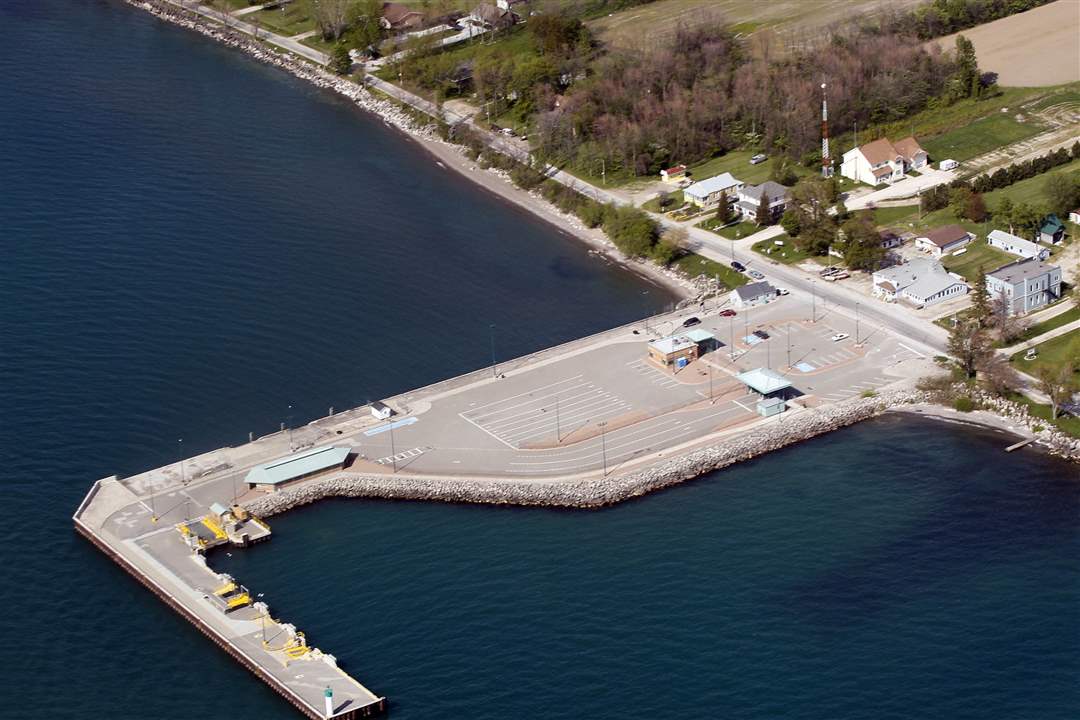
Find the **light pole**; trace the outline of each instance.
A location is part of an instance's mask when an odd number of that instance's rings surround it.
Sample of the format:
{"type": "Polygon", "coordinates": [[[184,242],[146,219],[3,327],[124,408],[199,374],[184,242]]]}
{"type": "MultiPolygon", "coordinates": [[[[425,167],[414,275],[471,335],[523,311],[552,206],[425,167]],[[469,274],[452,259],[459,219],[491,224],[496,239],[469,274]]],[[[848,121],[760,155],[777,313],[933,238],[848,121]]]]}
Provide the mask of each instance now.
{"type": "Polygon", "coordinates": [[[292,415],[292,405],[288,405],[287,424],[287,428],[289,443],[290,453],[294,452],[293,438],[292,433],[291,421],[292,415]]]}
{"type": "Polygon", "coordinates": [[[397,469],[396,464],[396,451],[393,432],[394,428],[394,423],[391,418],[387,418],[391,444],[391,454],[393,473],[396,473],[397,469]]]}
{"type": "Polygon", "coordinates": [[[557,394],[555,397],[555,418],[556,440],[557,444],[561,443],[561,435],[559,409],[559,397],[557,394]]]}
{"type": "Polygon", "coordinates": [[[495,342],[494,333],[496,325],[492,322],[489,326],[490,341],[493,378],[497,378],[497,368],[495,354],[495,342]]]}
{"type": "Polygon", "coordinates": [[[791,367],[791,354],[790,331],[790,324],[786,324],[786,331],[787,357],[787,367],[790,371],[791,367]]]}
{"type": "Polygon", "coordinates": [[[711,363],[706,363],[708,375],[709,385],[709,394],[710,404],[714,404],[713,391],[713,386],[711,368],[711,363]]]}
{"type": "Polygon", "coordinates": [[[603,467],[603,475],[605,478],[607,473],[606,456],[606,447],[605,428],[608,422],[602,421],[598,424],[601,430],[602,451],[603,467]]]}
{"type": "Polygon", "coordinates": [[[857,302],[855,303],[856,321],[855,327],[856,331],[856,345],[858,345],[860,341],[859,324],[859,303],[857,302]]]}
{"type": "Polygon", "coordinates": [[[812,315],[811,322],[814,323],[816,322],[816,280],[811,280],[812,298],[812,315]]]}
{"type": "MultiPolygon", "coordinates": [[[[184,461],[182,445],[184,439],[180,438],[178,440],[179,454],[179,463],[181,478],[181,492],[183,493],[186,486],[186,478],[184,468],[184,461]]],[[[185,492],[185,522],[189,520],[190,513],[189,510],[189,500],[185,492]]]]}
{"type": "Polygon", "coordinates": [[[729,316],[729,325],[730,343],[729,347],[730,353],[730,358],[733,363],[735,356],[734,353],[734,337],[733,330],[734,314],[729,316]]]}

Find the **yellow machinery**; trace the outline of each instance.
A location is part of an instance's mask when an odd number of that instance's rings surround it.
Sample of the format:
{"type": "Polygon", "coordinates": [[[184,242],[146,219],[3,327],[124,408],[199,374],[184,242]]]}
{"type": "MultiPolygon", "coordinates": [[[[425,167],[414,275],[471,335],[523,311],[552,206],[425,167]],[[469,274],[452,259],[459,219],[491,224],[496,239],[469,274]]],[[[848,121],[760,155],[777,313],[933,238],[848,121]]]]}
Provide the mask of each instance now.
{"type": "Polygon", "coordinates": [[[249,594],[245,592],[226,598],[226,602],[227,610],[237,609],[251,604],[252,600],[249,594]]]}
{"type": "Polygon", "coordinates": [[[220,541],[228,539],[224,530],[217,520],[211,515],[206,515],[201,519],[201,523],[214,534],[215,538],[220,541]]]}
{"type": "Polygon", "coordinates": [[[227,595],[231,593],[236,590],[238,586],[233,581],[229,581],[214,591],[214,594],[220,597],[227,595]]]}

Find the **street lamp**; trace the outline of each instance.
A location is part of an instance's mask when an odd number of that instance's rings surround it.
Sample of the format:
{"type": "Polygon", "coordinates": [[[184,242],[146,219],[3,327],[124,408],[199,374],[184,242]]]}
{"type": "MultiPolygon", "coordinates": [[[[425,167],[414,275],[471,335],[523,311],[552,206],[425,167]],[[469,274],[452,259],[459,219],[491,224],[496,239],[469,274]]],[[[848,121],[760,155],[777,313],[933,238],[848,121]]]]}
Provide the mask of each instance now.
{"type": "Polygon", "coordinates": [[[857,301],[855,304],[856,322],[855,326],[856,332],[856,345],[860,344],[859,323],[859,304],[857,301]]]}
{"type": "Polygon", "coordinates": [[[286,421],[289,443],[290,453],[295,451],[294,450],[292,431],[291,423],[292,413],[292,407],[291,403],[288,407],[287,421],[286,421]]]}
{"type": "Polygon", "coordinates": [[[812,323],[816,322],[816,280],[811,280],[812,298],[812,317],[811,321],[812,323]]]}
{"type": "Polygon", "coordinates": [[[494,333],[496,325],[492,322],[489,326],[490,341],[493,378],[497,378],[497,369],[495,351],[495,342],[494,333]]]}
{"type": "Polygon", "coordinates": [[[605,478],[607,474],[606,453],[606,447],[605,428],[607,424],[607,421],[602,421],[598,423],[601,430],[602,451],[603,467],[603,475],[605,478]]]}
{"type": "Polygon", "coordinates": [[[396,474],[397,469],[396,462],[396,451],[393,432],[394,428],[394,423],[391,418],[387,418],[389,433],[390,433],[391,449],[391,455],[393,472],[396,474]]]}
{"type": "Polygon", "coordinates": [[[555,418],[556,440],[557,444],[561,443],[561,436],[559,408],[559,397],[556,393],[555,400],[555,418]]]}

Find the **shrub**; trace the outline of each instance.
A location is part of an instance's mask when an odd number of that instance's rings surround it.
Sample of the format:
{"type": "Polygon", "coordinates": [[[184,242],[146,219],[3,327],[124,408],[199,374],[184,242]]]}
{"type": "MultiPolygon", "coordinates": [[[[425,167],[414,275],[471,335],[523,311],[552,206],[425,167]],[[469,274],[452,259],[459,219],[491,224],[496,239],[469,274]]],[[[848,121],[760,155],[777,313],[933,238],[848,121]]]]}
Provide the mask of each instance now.
{"type": "Polygon", "coordinates": [[[605,206],[592,200],[587,198],[583,198],[576,208],[575,213],[585,226],[589,228],[594,228],[599,226],[603,223],[606,212],[605,206]]]}
{"type": "Polygon", "coordinates": [[[861,395],[862,398],[873,398],[877,396],[877,392],[871,389],[867,389],[862,392],[861,395]]]}
{"type": "Polygon", "coordinates": [[[603,221],[603,230],[620,251],[631,257],[640,257],[650,255],[658,236],[658,225],[645,213],[637,208],[624,206],[608,208],[603,221]]]}
{"type": "Polygon", "coordinates": [[[960,412],[970,412],[975,409],[975,405],[972,399],[968,396],[960,396],[955,399],[954,404],[955,409],[960,412]]]}

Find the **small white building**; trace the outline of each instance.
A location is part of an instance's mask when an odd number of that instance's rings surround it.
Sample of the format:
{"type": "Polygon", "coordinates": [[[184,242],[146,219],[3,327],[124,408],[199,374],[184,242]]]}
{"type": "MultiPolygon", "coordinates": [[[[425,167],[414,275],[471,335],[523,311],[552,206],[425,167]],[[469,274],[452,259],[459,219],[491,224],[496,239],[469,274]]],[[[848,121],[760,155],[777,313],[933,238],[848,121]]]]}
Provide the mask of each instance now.
{"type": "Polygon", "coordinates": [[[383,420],[389,419],[394,414],[392,408],[380,401],[376,401],[370,404],[371,415],[376,419],[383,420]]]}
{"type": "Polygon", "coordinates": [[[863,145],[844,153],[840,171],[842,176],[871,185],[894,182],[905,177],[908,172],[926,167],[929,156],[912,135],[893,144],[885,137],[863,145]]]}
{"type": "Polygon", "coordinates": [[[937,260],[926,258],[917,258],[909,262],[880,270],[873,274],[873,295],[888,302],[905,301],[918,307],[932,305],[967,293],[969,288],[965,281],[958,276],[948,272],[937,260]]]}
{"type": "Polygon", "coordinates": [[[768,303],[777,297],[776,288],[766,281],[745,284],[731,291],[730,298],[733,305],[739,308],[745,308],[768,303]]]}
{"type": "Polygon", "coordinates": [[[744,186],[743,182],[736,179],[729,173],[725,173],[692,184],[683,191],[684,197],[689,203],[704,209],[717,207],[721,195],[726,192],[729,203],[735,203],[738,191],[744,186]]]}
{"type": "Polygon", "coordinates": [[[1034,258],[1042,261],[1048,259],[1050,255],[1049,249],[1038,244],[1003,231],[995,229],[987,237],[987,241],[990,246],[997,248],[1016,256],[1026,259],[1034,258]]]}
{"type": "Polygon", "coordinates": [[[670,168],[662,169],[660,172],[661,180],[666,183],[671,184],[675,184],[687,178],[687,167],[681,164],[670,168]]]}
{"type": "Polygon", "coordinates": [[[1069,212],[1068,218],[1070,222],[1080,225],[1080,207],[1069,212]]]}
{"type": "Polygon", "coordinates": [[[947,171],[952,170],[958,167],[959,165],[958,161],[951,159],[942,160],[939,164],[939,169],[943,171],[947,171]]]}
{"type": "Polygon", "coordinates": [[[973,240],[975,236],[960,225],[953,224],[925,231],[920,235],[916,236],[915,243],[916,249],[927,253],[936,259],[963,248],[973,240]]]}

